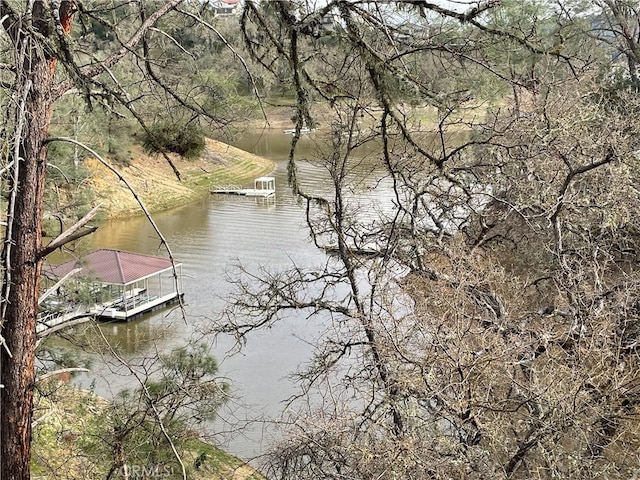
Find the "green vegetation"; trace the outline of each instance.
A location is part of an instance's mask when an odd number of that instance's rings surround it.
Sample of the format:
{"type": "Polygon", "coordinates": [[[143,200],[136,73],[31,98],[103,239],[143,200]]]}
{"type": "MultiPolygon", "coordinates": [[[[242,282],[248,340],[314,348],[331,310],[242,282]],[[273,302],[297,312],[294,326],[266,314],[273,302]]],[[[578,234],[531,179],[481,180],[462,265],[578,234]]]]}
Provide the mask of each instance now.
{"type": "Polygon", "coordinates": [[[154,124],[144,136],[143,145],[146,151],[151,154],[156,154],[162,152],[168,152],[175,153],[187,159],[192,159],[199,158],[203,153],[205,149],[205,140],[204,135],[197,125],[186,123],[182,124],[176,123],[159,122],[154,124]]]}
{"type": "Polygon", "coordinates": [[[236,458],[207,443],[200,441],[194,429],[205,420],[214,418],[217,410],[226,397],[228,385],[216,379],[217,363],[202,344],[192,348],[179,348],[161,358],[161,366],[153,375],[159,379],[147,378],[140,388],[122,391],[111,403],[89,392],[57,380],[47,381],[38,389],[32,470],[33,477],[60,478],[120,478],[124,471],[161,472],[166,479],[182,479],[183,466],[190,479],[262,479],[259,474],[236,458]]]}
{"type": "MultiPolygon", "coordinates": [[[[105,443],[113,435],[107,414],[113,408],[108,402],[89,391],[80,389],[70,384],[53,380],[39,390],[36,414],[37,421],[34,431],[32,479],[87,479],[104,478],[111,467],[110,461],[107,457],[109,444],[105,443]]],[[[180,452],[190,479],[216,480],[235,479],[260,480],[262,476],[235,457],[212,445],[188,436],[182,442],[180,452]]],[[[171,456],[165,458],[166,462],[156,466],[155,470],[169,473],[166,478],[181,478],[181,468],[171,456]]],[[[151,468],[148,463],[135,463],[138,459],[131,458],[127,464],[129,469],[146,467],[148,472],[151,468]]]]}

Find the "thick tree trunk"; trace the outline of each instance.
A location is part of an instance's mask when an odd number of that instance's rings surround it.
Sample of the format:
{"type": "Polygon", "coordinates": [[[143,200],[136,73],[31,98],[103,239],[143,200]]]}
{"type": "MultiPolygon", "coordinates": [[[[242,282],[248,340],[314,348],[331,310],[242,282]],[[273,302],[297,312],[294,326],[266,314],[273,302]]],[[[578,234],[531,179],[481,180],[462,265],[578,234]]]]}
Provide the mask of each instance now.
{"type": "MultiPolygon", "coordinates": [[[[2,349],[0,360],[0,381],[4,386],[0,394],[0,480],[29,480],[30,474],[33,399],[35,383],[36,328],[41,267],[41,227],[43,215],[43,202],[46,183],[47,152],[46,141],[49,135],[53,97],[54,76],[57,60],[32,31],[8,29],[14,44],[16,54],[24,56],[18,60],[17,83],[19,92],[26,92],[24,108],[18,110],[16,124],[23,124],[24,128],[18,131],[16,141],[19,145],[17,158],[12,158],[18,165],[18,176],[11,181],[16,193],[12,218],[6,218],[12,229],[4,249],[10,248],[5,278],[8,287],[2,329],[7,349],[2,349]]],[[[52,34],[51,23],[57,16],[63,33],[69,33],[76,2],[63,0],[54,13],[50,9],[56,5],[37,1],[33,4],[33,25],[39,36],[48,37],[52,34]]],[[[15,12],[10,13],[15,21],[15,12]]]]}
{"type": "Polygon", "coordinates": [[[41,263],[38,254],[41,247],[41,226],[46,167],[46,149],[45,142],[49,132],[53,78],[52,62],[34,53],[29,63],[31,87],[26,101],[24,134],[21,140],[18,178],[14,186],[17,190],[11,239],[11,249],[9,270],[11,283],[8,295],[3,332],[9,353],[2,349],[2,370],[1,381],[3,385],[1,403],[2,407],[0,423],[1,432],[0,453],[1,465],[0,476],[2,480],[22,480],[30,478],[29,470],[34,381],[35,381],[34,360],[36,344],[36,324],[38,308],[37,304],[41,263]]]}
{"type": "MultiPolygon", "coordinates": [[[[0,381],[4,386],[0,394],[0,480],[29,480],[30,474],[33,399],[35,378],[36,327],[41,266],[41,231],[47,160],[46,138],[48,138],[51,118],[52,98],[56,60],[36,37],[14,29],[11,33],[16,53],[21,52],[20,67],[17,73],[18,95],[25,100],[24,106],[17,109],[16,124],[22,124],[24,128],[16,130],[17,154],[13,159],[18,165],[17,178],[11,178],[15,199],[12,217],[6,218],[11,227],[4,253],[10,248],[5,275],[7,285],[2,332],[6,345],[1,354],[1,370],[0,381]]],[[[35,2],[33,8],[33,26],[44,38],[51,34],[49,20],[52,16],[44,2],[35,2]]],[[[59,11],[62,29],[68,34],[74,9],[72,2],[65,1],[59,11]]]]}

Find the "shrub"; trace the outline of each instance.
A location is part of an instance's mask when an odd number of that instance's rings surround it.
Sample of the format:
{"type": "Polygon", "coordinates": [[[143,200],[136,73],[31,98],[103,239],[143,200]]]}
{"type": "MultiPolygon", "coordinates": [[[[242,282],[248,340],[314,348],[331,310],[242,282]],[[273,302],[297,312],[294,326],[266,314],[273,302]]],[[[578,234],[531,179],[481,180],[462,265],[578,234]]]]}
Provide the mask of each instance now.
{"type": "Polygon", "coordinates": [[[148,153],[170,152],[179,154],[183,157],[190,159],[194,159],[200,157],[204,151],[205,147],[205,138],[201,129],[193,124],[185,123],[172,123],[158,122],[151,127],[145,137],[143,146],[148,153]]]}

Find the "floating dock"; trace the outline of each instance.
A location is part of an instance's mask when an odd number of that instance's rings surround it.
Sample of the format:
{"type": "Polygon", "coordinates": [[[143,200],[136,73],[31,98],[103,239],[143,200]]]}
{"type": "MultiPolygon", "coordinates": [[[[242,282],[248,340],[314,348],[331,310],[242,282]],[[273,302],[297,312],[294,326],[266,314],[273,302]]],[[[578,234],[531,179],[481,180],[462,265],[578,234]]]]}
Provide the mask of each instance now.
{"type": "Polygon", "coordinates": [[[146,313],[157,310],[178,302],[183,295],[175,292],[160,297],[147,295],[144,291],[127,298],[119,299],[115,301],[93,306],[90,311],[96,317],[101,320],[107,320],[130,321],[146,313]]]}
{"type": "Polygon", "coordinates": [[[260,177],[254,180],[254,189],[231,188],[221,188],[212,190],[212,193],[217,194],[227,194],[267,198],[275,195],[275,177],[260,177]]]}
{"type": "MultiPolygon", "coordinates": [[[[314,130],[316,129],[311,129],[307,127],[302,127],[300,130],[300,134],[308,134],[316,131],[314,130]]],[[[292,135],[296,133],[296,128],[290,128],[292,129],[287,129],[283,130],[283,133],[290,135],[292,135]]]]}

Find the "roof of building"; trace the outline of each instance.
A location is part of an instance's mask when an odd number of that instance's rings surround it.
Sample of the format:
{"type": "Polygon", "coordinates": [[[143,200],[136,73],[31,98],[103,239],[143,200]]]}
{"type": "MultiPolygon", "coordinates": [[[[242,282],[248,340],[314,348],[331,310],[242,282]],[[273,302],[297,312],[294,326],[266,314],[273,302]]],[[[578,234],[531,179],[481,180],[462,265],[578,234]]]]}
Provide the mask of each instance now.
{"type": "MultiPolygon", "coordinates": [[[[72,260],[46,270],[55,277],[60,278],[78,267],[82,269],[78,276],[91,279],[102,283],[126,285],[160,273],[173,267],[171,260],[160,257],[111,249],[100,249],[89,254],[78,260],[72,260]]],[[[181,265],[176,262],[176,266],[181,265]]]]}
{"type": "Polygon", "coordinates": [[[235,10],[239,5],[239,0],[217,0],[211,3],[215,10],[216,9],[226,11],[230,11],[228,12],[235,10]]]}

